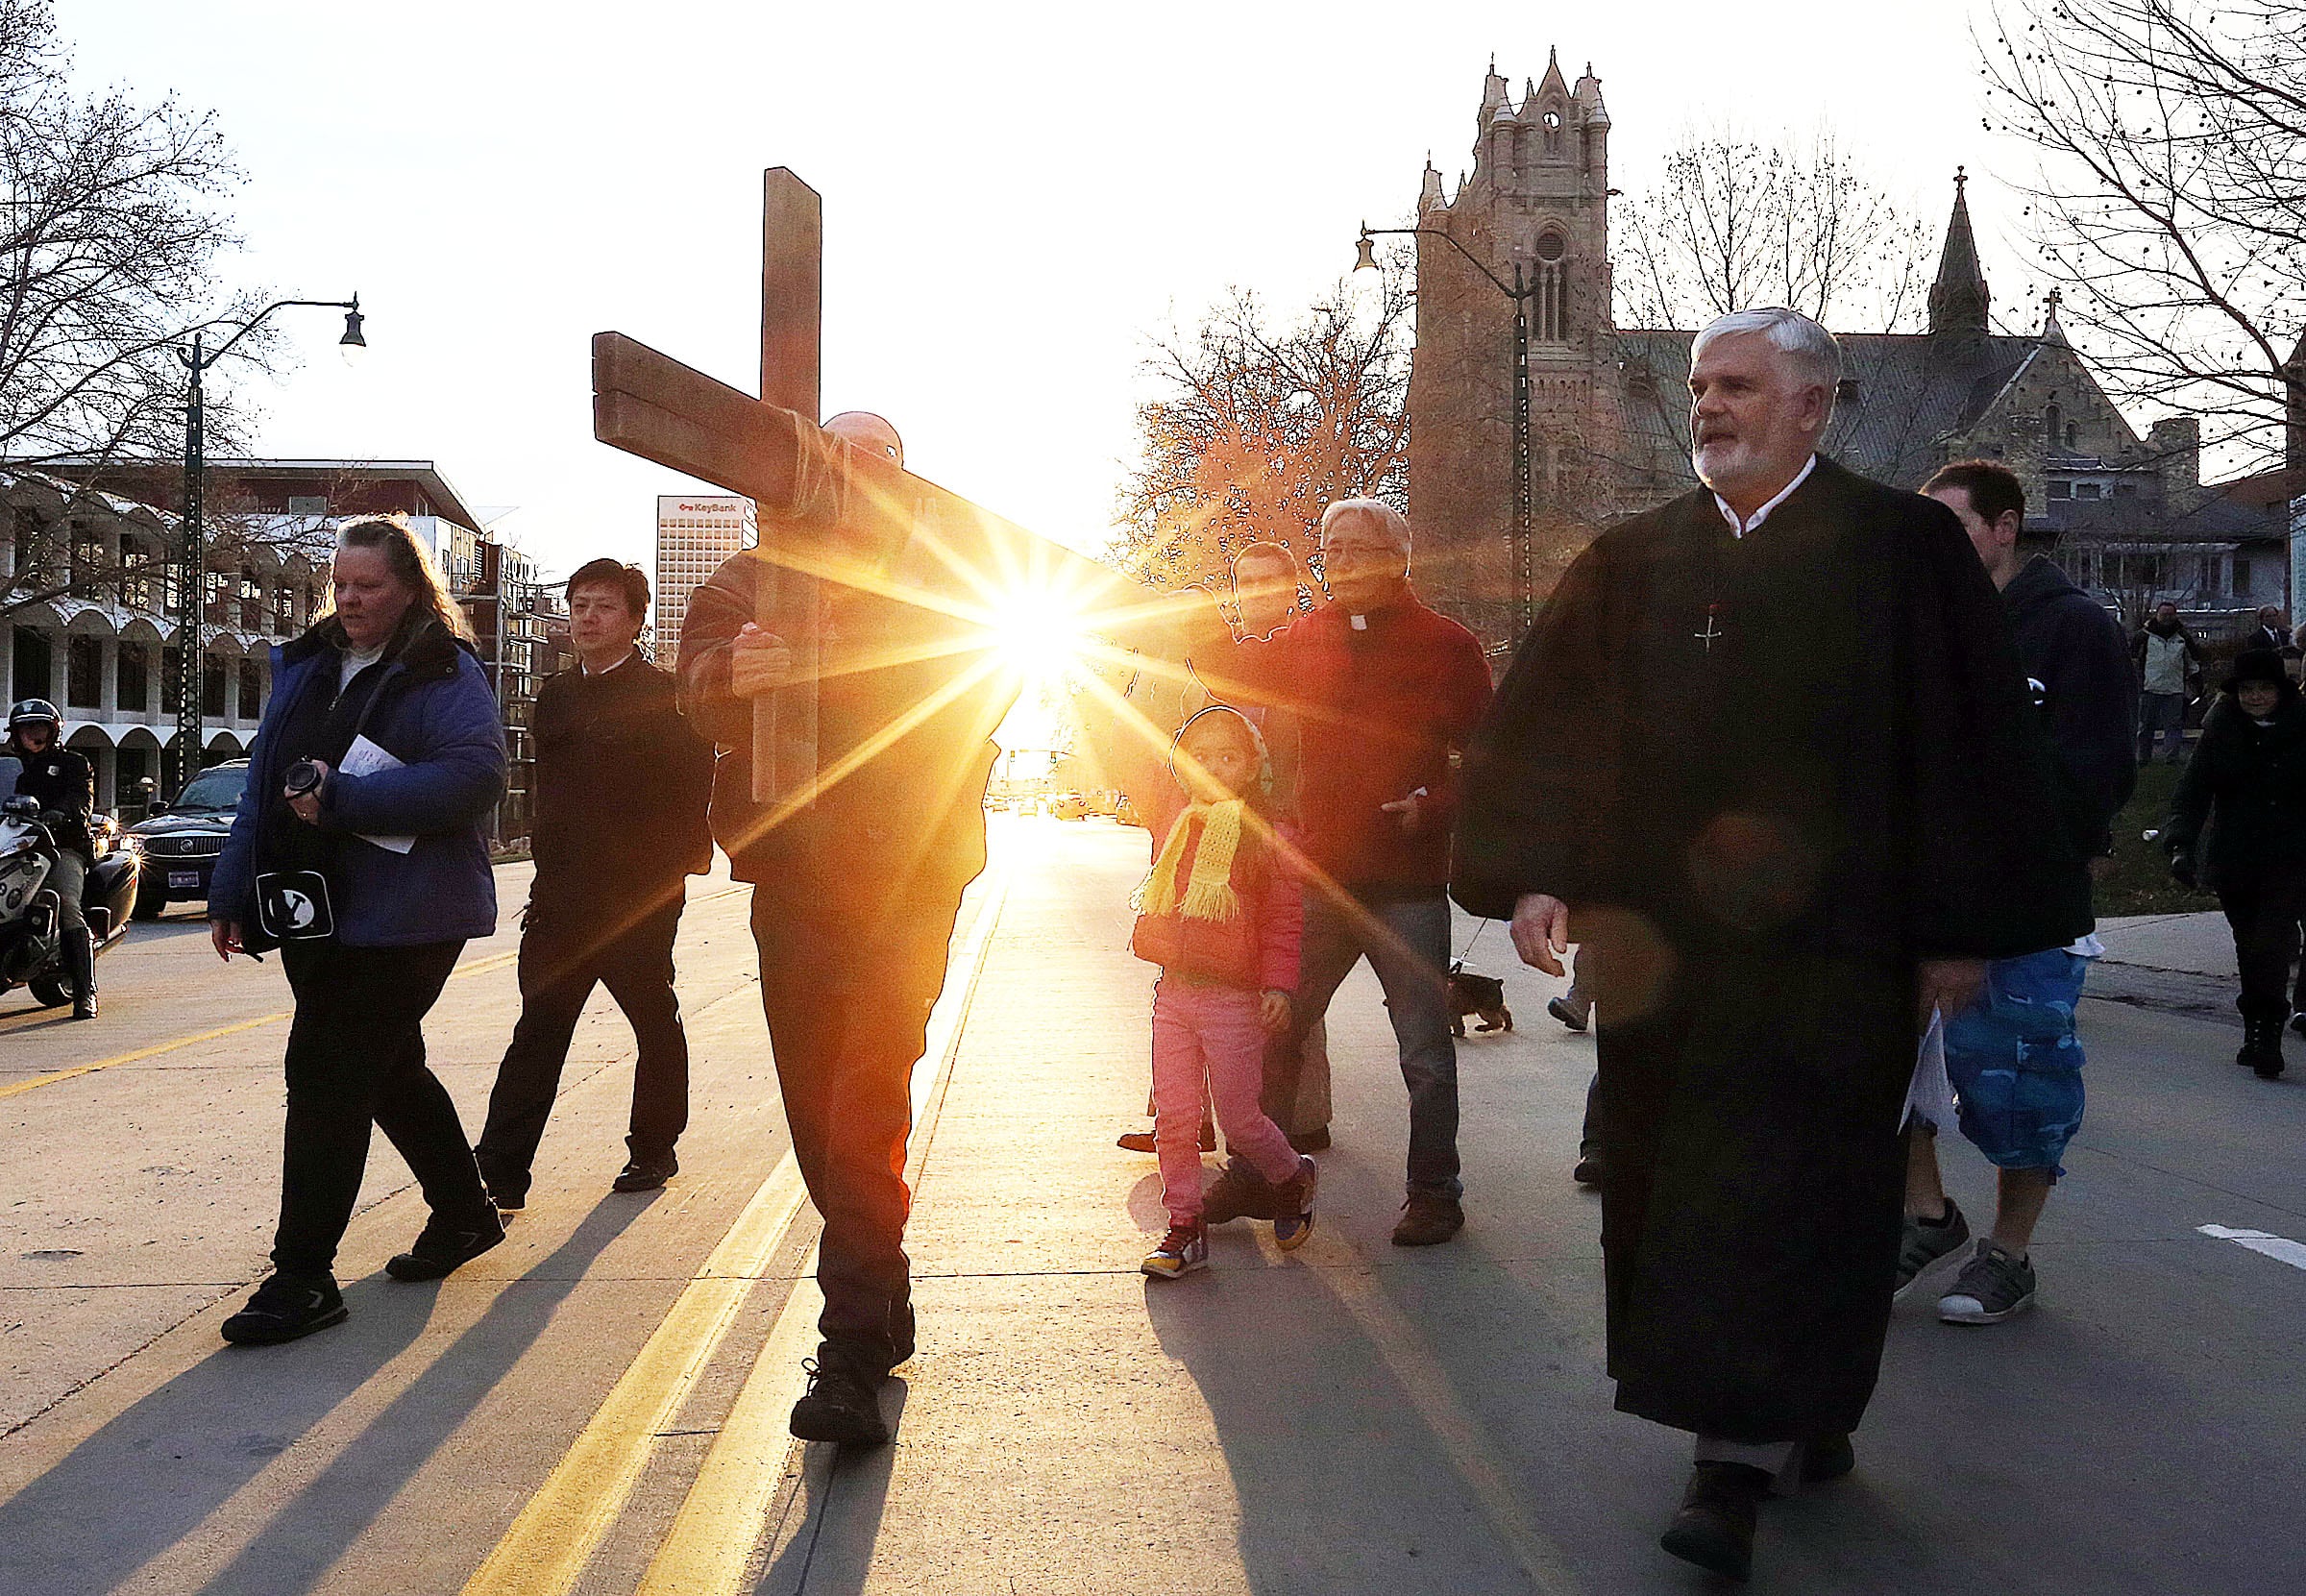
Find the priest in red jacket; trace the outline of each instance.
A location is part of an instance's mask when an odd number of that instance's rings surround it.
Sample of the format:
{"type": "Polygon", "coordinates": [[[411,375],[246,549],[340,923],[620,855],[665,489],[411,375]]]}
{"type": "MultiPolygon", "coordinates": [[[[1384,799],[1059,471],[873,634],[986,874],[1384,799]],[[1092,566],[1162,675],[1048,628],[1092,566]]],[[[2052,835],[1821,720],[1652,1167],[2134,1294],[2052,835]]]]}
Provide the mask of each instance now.
{"type": "MultiPolygon", "coordinates": [[[[1353,498],[1329,504],[1319,529],[1323,573],[1333,602],[1267,639],[1244,641],[1201,675],[1221,700],[1286,708],[1303,728],[1297,805],[1309,871],[1300,977],[1288,1028],[1271,1040],[1266,1058],[1265,1109],[1278,1116],[1295,1102],[1306,1029],[1323,1017],[1334,992],[1362,958],[1367,957],[1384,989],[1411,1100],[1406,1201],[1392,1239],[1400,1246],[1447,1242],[1461,1227],[1456,1062],[1446,997],[1451,919],[1446,894],[1457,790],[1455,758],[1488,707],[1492,684],[1481,646],[1469,631],[1421,603],[1410,585],[1411,528],[1402,514],[1378,500],[1353,498]]],[[[1255,1171],[1231,1166],[1209,1195],[1208,1218],[1260,1211],[1255,1171]]]]}

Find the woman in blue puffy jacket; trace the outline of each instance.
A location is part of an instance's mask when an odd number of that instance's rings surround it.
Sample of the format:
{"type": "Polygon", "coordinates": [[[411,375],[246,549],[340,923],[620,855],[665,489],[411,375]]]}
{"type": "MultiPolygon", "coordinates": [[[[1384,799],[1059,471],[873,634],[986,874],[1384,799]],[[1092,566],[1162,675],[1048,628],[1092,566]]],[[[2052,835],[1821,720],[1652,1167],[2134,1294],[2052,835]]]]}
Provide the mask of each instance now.
{"type": "Polygon", "coordinates": [[[416,1243],[385,1265],[396,1280],[436,1279],[503,1240],[452,1100],[427,1066],[422,1025],[468,939],[493,933],[498,911],[482,824],[504,788],[505,761],[498,704],[456,610],[423,546],[398,518],[361,518],[340,527],[332,575],[333,609],[299,639],[273,651],[274,690],[253,747],[245,792],[210,884],[210,932],[221,958],[278,947],[296,1002],[285,1060],[287,1101],[281,1217],[272,1257],[276,1271],[222,1328],[228,1341],[280,1343],[342,1321],[347,1312],[333,1275],[334,1255],[358,1196],[373,1124],[382,1130],[418,1178],[432,1213],[416,1243]]]}

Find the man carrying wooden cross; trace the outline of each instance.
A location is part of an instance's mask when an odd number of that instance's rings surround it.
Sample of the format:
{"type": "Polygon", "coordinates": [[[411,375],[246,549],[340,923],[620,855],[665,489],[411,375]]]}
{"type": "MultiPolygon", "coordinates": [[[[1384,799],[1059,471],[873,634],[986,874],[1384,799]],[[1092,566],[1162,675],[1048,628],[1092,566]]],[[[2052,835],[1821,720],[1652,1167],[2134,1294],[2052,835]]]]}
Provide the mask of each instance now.
{"type": "MultiPolygon", "coordinates": [[[[679,674],[684,710],[722,747],[711,808],[712,826],[739,879],[755,884],[750,923],[758,946],[763,1001],[797,1164],[824,1222],[817,1275],[826,1298],[810,1388],[793,1412],[793,1433],[807,1439],[877,1445],[889,1437],[875,1394],[891,1369],[913,1353],[915,1333],[902,1235],[910,1201],[904,1179],[912,1069],[925,1048],[927,1019],[942,989],[961,896],[987,859],[982,796],[996,750],[991,740],[1010,697],[993,686],[949,693],[969,660],[970,624],[924,604],[828,582],[816,684],[819,769],[847,772],[786,813],[753,798],[753,703],[796,683],[794,650],[755,621],[770,559],[750,550],[732,558],[692,594],[681,636],[679,674]],[[944,706],[916,720],[910,712],[944,696],[944,706]]],[[[887,429],[877,416],[836,416],[825,430],[862,447],[887,429]]]]}
{"type": "Polygon", "coordinates": [[[911,1071],[923,1051],[963,890],[986,862],[982,796],[996,751],[990,740],[1020,683],[997,649],[997,610],[1039,592],[1063,593],[1124,646],[1143,627],[1144,596],[1122,577],[903,471],[898,437],[881,417],[852,412],[819,427],[822,227],[820,197],[787,168],[764,176],[761,395],[756,399],[614,331],[594,338],[595,435],[602,441],[756,502],[761,548],[734,556],[690,597],[677,663],[682,708],[719,747],[710,822],[739,878],[751,883],[764,1007],[800,1172],[822,1215],[822,1341],[791,1427],[801,1438],[872,1444],[888,1439],[877,1390],[915,1345],[903,1230],[911,1071]]]}

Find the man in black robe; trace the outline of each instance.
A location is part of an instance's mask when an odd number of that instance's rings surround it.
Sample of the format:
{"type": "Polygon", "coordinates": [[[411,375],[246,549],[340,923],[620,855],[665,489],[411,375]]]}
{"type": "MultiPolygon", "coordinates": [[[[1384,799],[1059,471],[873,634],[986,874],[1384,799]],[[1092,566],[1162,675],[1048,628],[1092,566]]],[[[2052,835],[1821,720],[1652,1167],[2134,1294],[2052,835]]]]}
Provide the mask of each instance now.
{"type": "Polygon", "coordinates": [[[1788,309],[1725,316],[1693,342],[1692,428],[1700,489],[1607,530],[1574,563],[1522,649],[1468,757],[1452,890],[1470,913],[1508,919],[1524,960],[1554,975],[1571,935],[1592,950],[1596,986],[1608,1361],[1620,1409],[1698,1435],[1698,1467],[1664,1544],[1678,1556],[1744,1578],[1758,1502],[1777,1480],[1829,1479],[1852,1465],[1849,1440],[1875,1386],[1899,1249],[1905,1155],[1901,1127],[1922,1014],[1958,1011],[1974,997],[1986,961],[2069,942],[2090,923],[2051,802],[2045,753],[2005,615],[1956,518],[1943,505],[1863,479],[1816,454],[1837,389],[1840,351],[1825,329],[1788,309]]]}

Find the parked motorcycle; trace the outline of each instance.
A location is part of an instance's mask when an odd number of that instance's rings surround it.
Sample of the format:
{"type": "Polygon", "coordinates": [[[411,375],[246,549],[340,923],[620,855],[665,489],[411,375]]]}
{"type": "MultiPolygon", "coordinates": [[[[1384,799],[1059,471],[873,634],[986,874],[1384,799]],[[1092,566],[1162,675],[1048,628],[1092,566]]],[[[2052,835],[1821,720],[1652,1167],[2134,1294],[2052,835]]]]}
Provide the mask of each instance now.
{"type": "MultiPolygon", "coordinates": [[[[58,848],[36,798],[12,796],[0,802],[0,993],[24,985],[42,1006],[60,1006],[72,1000],[69,982],[61,962],[60,903],[55,889],[45,884],[53,871],[58,848]]],[[[114,826],[98,826],[96,862],[87,873],[82,906],[99,957],[126,934],[136,894],[140,858],[133,842],[123,841],[114,826]]]]}

